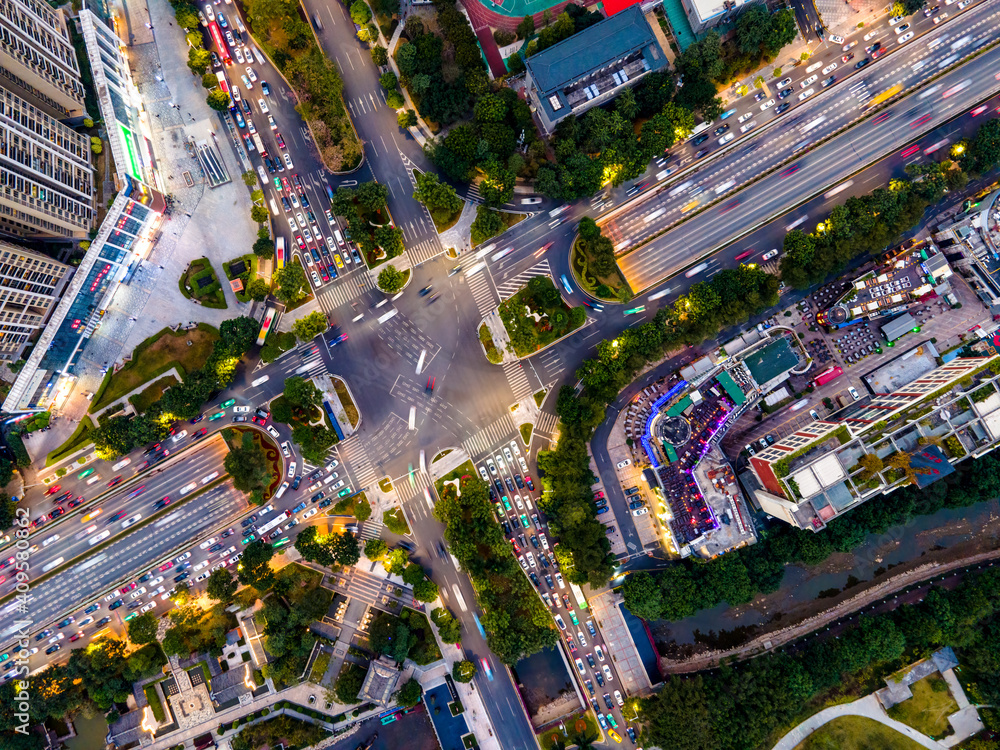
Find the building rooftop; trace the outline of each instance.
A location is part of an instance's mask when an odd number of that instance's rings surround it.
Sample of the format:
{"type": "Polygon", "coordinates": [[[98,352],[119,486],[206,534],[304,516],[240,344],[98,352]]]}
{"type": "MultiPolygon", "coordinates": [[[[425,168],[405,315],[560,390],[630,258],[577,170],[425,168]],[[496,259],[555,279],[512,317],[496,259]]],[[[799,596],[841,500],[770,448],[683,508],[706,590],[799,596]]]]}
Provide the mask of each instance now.
{"type": "Polygon", "coordinates": [[[784,337],[779,337],[767,345],[747,356],[743,361],[756,383],[763,385],[796,366],[798,362],[798,358],[784,337]]]}
{"type": "Polygon", "coordinates": [[[909,313],[905,313],[893,319],[881,327],[881,331],[886,340],[890,342],[894,341],[914,329],[918,327],[918,322],[909,313]]]}
{"type": "Polygon", "coordinates": [[[640,49],[645,45],[657,43],[639,7],[632,6],[528,58],[526,65],[539,91],[548,94],[575,82],[608,64],[627,52],[640,49]]]}
{"type": "Polygon", "coordinates": [[[358,697],[360,701],[368,701],[387,706],[396,687],[400,672],[391,658],[382,656],[371,662],[358,697]]]}

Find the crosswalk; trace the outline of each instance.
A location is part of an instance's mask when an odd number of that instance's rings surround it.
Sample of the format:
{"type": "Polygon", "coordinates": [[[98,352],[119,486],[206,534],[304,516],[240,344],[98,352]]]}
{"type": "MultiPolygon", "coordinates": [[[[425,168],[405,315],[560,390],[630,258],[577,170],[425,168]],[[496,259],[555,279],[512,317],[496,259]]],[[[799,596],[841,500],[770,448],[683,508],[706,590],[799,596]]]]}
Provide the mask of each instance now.
{"type": "Polygon", "coordinates": [[[540,412],[534,427],[535,432],[550,436],[554,433],[559,420],[558,416],[544,412],[540,412]]]}
{"type": "Polygon", "coordinates": [[[506,280],[497,287],[501,300],[505,300],[512,296],[528,283],[533,278],[539,276],[551,276],[549,261],[546,259],[528,269],[506,280]]]}
{"type": "Polygon", "coordinates": [[[510,414],[505,413],[502,417],[462,442],[462,446],[470,456],[475,457],[490,451],[493,447],[501,443],[506,444],[512,435],[517,431],[510,414]]]}
{"type": "Polygon", "coordinates": [[[350,467],[359,488],[370,486],[376,480],[376,472],[367,455],[364,445],[359,439],[355,438],[337,446],[335,450],[339,453],[341,462],[350,467]]]}
{"type": "Polygon", "coordinates": [[[359,537],[363,540],[375,539],[379,538],[384,525],[380,516],[377,520],[374,515],[362,523],[359,530],[359,537]]]}
{"type": "Polygon", "coordinates": [[[850,91],[861,106],[872,96],[868,84],[864,81],[859,81],[850,87],[850,91]]]}
{"type": "Polygon", "coordinates": [[[479,313],[484,317],[490,313],[497,304],[496,298],[484,273],[478,273],[471,276],[464,277],[469,286],[474,300],[475,300],[479,313]]]}
{"type": "Polygon", "coordinates": [[[410,247],[406,250],[409,261],[411,267],[415,267],[427,261],[432,259],[443,252],[443,248],[439,240],[435,236],[410,247]]]}
{"type": "Polygon", "coordinates": [[[317,294],[321,301],[326,303],[332,308],[349,304],[366,292],[376,288],[367,271],[363,270],[338,283],[331,284],[320,288],[317,294]]]}
{"type": "Polygon", "coordinates": [[[532,389],[520,361],[507,362],[502,365],[504,372],[511,387],[515,401],[519,401],[531,395],[532,389]]]}
{"type": "Polygon", "coordinates": [[[483,203],[483,200],[479,192],[477,184],[470,184],[466,192],[466,200],[475,203],[483,203]]]}

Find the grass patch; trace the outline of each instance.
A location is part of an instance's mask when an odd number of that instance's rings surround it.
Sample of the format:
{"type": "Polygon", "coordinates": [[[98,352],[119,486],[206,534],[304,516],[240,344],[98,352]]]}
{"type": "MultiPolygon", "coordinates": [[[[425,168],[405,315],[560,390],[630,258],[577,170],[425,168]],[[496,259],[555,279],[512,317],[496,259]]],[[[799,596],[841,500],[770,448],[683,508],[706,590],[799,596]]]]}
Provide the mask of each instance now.
{"type": "Polygon", "coordinates": [[[436,483],[436,487],[439,495],[443,495],[443,488],[444,482],[451,481],[467,476],[474,477],[478,477],[478,474],[471,460],[465,462],[451,472],[440,479],[436,483]]]}
{"type": "Polygon", "coordinates": [[[922,746],[883,724],[867,718],[858,716],[846,716],[837,718],[819,728],[798,745],[795,750],[867,750],[872,747],[881,750],[916,750],[922,746]]]}
{"type": "Polygon", "coordinates": [[[410,533],[410,529],[400,508],[395,508],[383,514],[383,524],[392,532],[398,535],[406,535],[410,533]]]}
{"type": "Polygon", "coordinates": [[[502,362],[502,354],[496,347],[491,334],[485,322],[480,325],[478,333],[480,341],[484,348],[488,361],[494,364],[498,364],[502,362]]]}
{"type": "Polygon", "coordinates": [[[586,292],[600,299],[613,302],[626,301],[632,297],[632,293],[623,275],[616,263],[611,274],[604,276],[599,276],[591,270],[593,265],[593,258],[589,251],[589,244],[578,237],[574,243],[571,255],[571,267],[576,280],[586,292]]]}
{"type": "Polygon", "coordinates": [[[571,308],[566,304],[551,279],[546,276],[539,276],[531,279],[526,286],[499,306],[499,313],[509,336],[514,353],[519,357],[527,356],[553,343],[583,326],[586,320],[585,310],[582,306],[571,308]]]}
{"type": "Polygon", "coordinates": [[[163,707],[156,689],[155,684],[150,684],[144,687],[144,693],[155,718],[160,723],[164,722],[166,717],[163,707]]]}
{"type": "MultiPolygon", "coordinates": [[[[563,722],[570,737],[576,736],[581,730],[588,735],[598,735],[597,723],[591,711],[578,713],[566,718],[563,722]]],[[[552,750],[556,741],[569,745],[569,741],[559,728],[554,728],[536,736],[543,750],[552,750]]],[[[620,729],[619,734],[625,734],[620,729]]]]}
{"type": "Polygon", "coordinates": [[[326,515],[350,515],[361,521],[367,520],[372,514],[371,506],[364,492],[359,492],[336,503],[326,515]]]}
{"type": "Polygon", "coordinates": [[[526,447],[530,449],[530,443],[532,432],[532,426],[529,422],[524,424],[520,425],[519,429],[522,440],[526,447]]]}
{"type": "Polygon", "coordinates": [[[262,498],[262,503],[270,499],[278,489],[284,478],[280,456],[280,450],[269,437],[259,431],[244,427],[235,426],[230,428],[233,432],[234,436],[232,441],[225,439],[225,429],[222,434],[229,450],[240,446],[243,432],[249,431],[253,438],[253,443],[263,451],[265,458],[268,462],[268,468],[269,478],[264,487],[262,498]]]}
{"type": "Polygon", "coordinates": [[[432,459],[431,463],[434,463],[451,453],[453,449],[448,448],[440,452],[432,459]]]}
{"type": "Polygon", "coordinates": [[[329,666],[331,659],[331,654],[324,651],[315,660],[309,677],[309,681],[319,685],[323,684],[323,678],[329,666]]]}
{"type": "Polygon", "coordinates": [[[378,481],[378,486],[381,491],[385,493],[389,493],[393,491],[393,486],[391,481],[389,477],[384,477],[378,481]]]}
{"type": "Polygon", "coordinates": [[[250,253],[223,263],[223,269],[227,279],[231,281],[239,278],[244,286],[243,291],[234,293],[238,301],[246,303],[252,300],[246,293],[246,288],[253,279],[257,278],[257,264],[258,260],[256,255],[250,253]],[[241,273],[234,273],[232,267],[240,262],[244,263],[244,271],[241,273]]]}
{"type": "Polygon", "coordinates": [[[133,351],[131,361],[127,363],[116,373],[109,372],[93,399],[90,411],[95,412],[113,403],[128,393],[175,367],[182,376],[203,366],[211,353],[219,335],[218,331],[210,325],[202,323],[195,329],[176,332],[166,328],[142,342],[133,351]]]}
{"type": "Polygon", "coordinates": [[[90,417],[84,417],[80,422],[76,429],[64,443],[47,455],[45,466],[49,466],[57,462],[66,456],[71,454],[86,445],[91,443],[92,439],[89,434],[94,429],[94,425],[90,417]]]}
{"type": "MultiPolygon", "coordinates": [[[[279,579],[289,579],[292,584],[287,598],[292,605],[297,604],[307,594],[320,586],[323,577],[321,573],[297,563],[289,563],[278,570],[275,575],[279,579]]],[[[331,601],[334,592],[329,592],[331,601]]]]}
{"type": "Polygon", "coordinates": [[[144,413],[150,406],[161,398],[165,390],[179,382],[176,377],[172,375],[168,375],[152,384],[139,393],[129,397],[129,400],[139,413],[144,413]]]}
{"type": "Polygon", "coordinates": [[[937,739],[953,732],[946,717],[958,711],[958,705],[952,696],[944,679],[935,673],[911,685],[912,697],[892,707],[887,711],[890,717],[902,722],[928,736],[937,739]]]}
{"type": "Polygon", "coordinates": [[[543,389],[533,394],[533,397],[537,407],[540,409],[547,393],[547,389],[543,389]]]}
{"type": "Polygon", "coordinates": [[[295,347],[297,343],[297,339],[294,333],[289,331],[285,332],[275,332],[271,333],[267,336],[266,341],[260,352],[261,358],[265,363],[269,363],[275,360],[282,354],[290,350],[295,347]]]}
{"type": "Polygon", "coordinates": [[[336,392],[351,424],[352,429],[358,426],[360,419],[359,413],[355,404],[349,393],[345,382],[336,376],[332,378],[336,392]]]}
{"type": "Polygon", "coordinates": [[[207,258],[199,258],[191,262],[179,280],[179,289],[184,296],[210,308],[227,309],[224,293],[210,262],[207,258]]]}

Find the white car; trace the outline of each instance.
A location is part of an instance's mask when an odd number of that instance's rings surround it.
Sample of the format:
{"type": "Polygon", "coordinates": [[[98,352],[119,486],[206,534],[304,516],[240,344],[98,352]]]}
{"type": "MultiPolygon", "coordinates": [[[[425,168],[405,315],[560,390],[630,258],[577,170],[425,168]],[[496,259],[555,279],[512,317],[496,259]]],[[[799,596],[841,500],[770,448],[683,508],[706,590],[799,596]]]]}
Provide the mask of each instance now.
{"type": "Polygon", "coordinates": [[[857,390],[852,386],[848,389],[850,394],[854,400],[859,400],[860,396],[857,390]]]}
{"type": "Polygon", "coordinates": [[[307,519],[318,513],[318,507],[313,507],[305,512],[302,517],[303,520],[307,519]]]}
{"type": "Polygon", "coordinates": [[[868,33],[863,37],[863,41],[867,42],[879,35],[881,33],[880,30],[873,30],[868,33]]]}
{"type": "Polygon", "coordinates": [[[175,444],[179,442],[185,438],[188,434],[186,430],[182,430],[182,431],[178,433],[171,438],[172,442],[175,444]]]}
{"type": "MultiPolygon", "coordinates": [[[[317,288],[321,286],[321,280],[315,270],[311,271],[311,277],[313,282],[313,286],[317,288]]],[[[306,256],[308,265],[312,265],[312,260],[310,256],[306,256]]]]}
{"type": "Polygon", "coordinates": [[[557,584],[560,589],[565,589],[565,584],[562,577],[561,573],[557,572],[554,575],[555,581],[556,579],[557,584]]]}
{"type": "Polygon", "coordinates": [[[845,40],[842,36],[831,34],[829,37],[829,41],[835,44],[843,44],[845,40]]]}
{"type": "Polygon", "coordinates": [[[140,597],[146,593],[147,589],[145,587],[141,587],[133,591],[130,595],[132,599],[136,599],[140,597]]]}
{"type": "Polygon", "coordinates": [[[282,154],[283,160],[285,164],[288,169],[293,169],[293,162],[289,154],[286,152],[282,154]]]}
{"type": "Polygon", "coordinates": [[[241,79],[245,87],[249,90],[253,90],[253,85],[249,78],[245,75],[241,75],[241,79]]]}
{"type": "Polygon", "coordinates": [[[520,495],[515,495],[514,500],[515,498],[515,504],[519,510],[523,510],[524,509],[524,505],[523,503],[520,495]]]}
{"type": "Polygon", "coordinates": [[[174,559],[174,563],[180,563],[191,558],[192,554],[189,550],[174,559]]]}
{"type": "Polygon", "coordinates": [[[587,642],[583,633],[582,630],[578,630],[577,635],[579,644],[582,648],[587,646],[587,642]]]}
{"type": "Polygon", "coordinates": [[[731,141],[735,138],[735,134],[731,132],[726,134],[718,140],[719,145],[724,145],[731,141]]]}
{"type": "Polygon", "coordinates": [[[558,613],[554,618],[557,625],[560,629],[565,631],[566,629],[565,623],[562,618],[558,613]]]}
{"type": "Polygon", "coordinates": [[[506,447],[504,447],[503,450],[504,455],[507,460],[508,464],[513,465],[514,462],[511,451],[506,447]]]}
{"type": "Polygon", "coordinates": [[[233,413],[248,413],[251,411],[251,407],[248,405],[238,405],[233,407],[233,413]]]}
{"type": "Polygon", "coordinates": [[[626,459],[622,461],[621,461],[616,464],[616,468],[621,469],[631,465],[631,459],[626,459]]]}
{"type": "Polygon", "coordinates": [[[238,64],[243,64],[245,60],[241,50],[239,47],[233,47],[234,56],[238,64]]]}
{"type": "Polygon", "coordinates": [[[257,82],[257,77],[252,67],[245,67],[246,74],[252,82],[257,82]]]}
{"type": "Polygon", "coordinates": [[[268,114],[267,118],[269,126],[272,131],[277,130],[277,124],[272,115],[268,114]]]}
{"type": "Polygon", "coordinates": [[[790,85],[792,80],[791,77],[787,77],[781,81],[776,85],[779,90],[786,88],[789,84],[790,85]]]}
{"type": "Polygon", "coordinates": [[[200,570],[207,566],[209,562],[210,561],[206,560],[196,564],[193,568],[193,570],[196,571],[200,570]]]}
{"type": "Polygon", "coordinates": [[[818,76],[814,74],[806,79],[800,83],[800,88],[804,89],[814,83],[818,80],[818,76]]]}
{"type": "Polygon", "coordinates": [[[145,613],[155,608],[155,602],[150,602],[143,606],[140,610],[141,614],[145,613]]]}
{"type": "Polygon", "coordinates": [[[290,447],[288,441],[281,442],[281,450],[284,457],[289,458],[291,455],[290,447]]]}
{"type": "Polygon", "coordinates": [[[643,508],[639,508],[632,511],[633,516],[639,516],[644,515],[648,513],[648,508],[644,507],[643,508]]]}
{"type": "Polygon", "coordinates": [[[220,539],[217,537],[212,537],[199,545],[199,548],[203,550],[206,549],[216,543],[220,539]]]}
{"type": "Polygon", "coordinates": [[[814,88],[810,88],[798,95],[798,99],[801,101],[811,96],[814,92],[814,88]]]}
{"type": "Polygon", "coordinates": [[[838,63],[834,62],[822,69],[823,75],[827,75],[838,67],[838,63]]]}
{"type": "Polygon", "coordinates": [[[904,34],[897,40],[900,45],[908,41],[914,37],[914,32],[911,31],[904,34]]]}
{"type": "Polygon", "coordinates": [[[738,117],[738,122],[743,123],[752,118],[754,113],[749,112],[745,114],[738,117]]]}
{"type": "MultiPolygon", "coordinates": [[[[895,26],[904,20],[904,16],[894,16],[889,19],[889,23],[890,27],[895,26]]],[[[947,1],[946,1],[946,4],[950,4],[947,1]]]]}
{"type": "Polygon", "coordinates": [[[271,425],[267,425],[266,430],[273,438],[279,438],[280,436],[277,430],[271,425]]]}
{"type": "Polygon", "coordinates": [[[294,477],[297,469],[297,462],[293,461],[289,464],[287,475],[289,479],[294,477]]]}
{"type": "Polygon", "coordinates": [[[518,446],[515,440],[512,440],[510,443],[511,449],[515,455],[520,456],[520,451],[518,446]]]}
{"type": "Polygon", "coordinates": [[[497,476],[497,471],[496,466],[492,458],[487,458],[487,464],[489,471],[493,476],[497,476]]]}
{"type": "Polygon", "coordinates": [[[195,582],[199,582],[208,578],[211,574],[210,572],[206,571],[195,578],[195,582]]]}
{"type": "Polygon", "coordinates": [[[494,457],[495,460],[497,465],[501,468],[505,466],[503,458],[500,454],[496,454],[494,457]]]}
{"type": "Polygon", "coordinates": [[[775,101],[773,98],[768,100],[760,105],[760,110],[765,111],[771,107],[775,105],[775,101]]]}
{"type": "Polygon", "coordinates": [[[205,476],[201,481],[203,485],[208,483],[215,479],[219,476],[219,472],[217,471],[205,476]]]}
{"type": "Polygon", "coordinates": [[[778,255],[778,249],[773,249],[769,251],[762,256],[762,261],[766,261],[778,255]]]}
{"type": "Polygon", "coordinates": [[[624,701],[621,692],[616,689],[613,694],[617,704],[620,707],[624,705],[624,701]]]}
{"type": "Polygon", "coordinates": [[[258,104],[262,113],[267,114],[269,113],[269,109],[266,102],[263,98],[258,98],[258,104]]]}
{"type": "Polygon", "coordinates": [[[163,576],[158,576],[150,581],[148,585],[151,589],[156,586],[163,582],[164,578],[163,576]]]}
{"type": "Polygon", "coordinates": [[[331,486],[331,490],[336,490],[342,488],[345,484],[345,480],[341,480],[331,486]]]}
{"type": "Polygon", "coordinates": [[[204,11],[205,15],[210,22],[215,20],[215,15],[211,3],[206,3],[204,6],[204,11]]]}
{"type": "Polygon", "coordinates": [[[740,132],[745,133],[757,125],[756,121],[752,121],[745,124],[740,127],[740,132]]]}
{"type": "Polygon", "coordinates": [[[894,29],[895,33],[897,36],[904,33],[910,28],[910,24],[904,24],[899,26],[894,29]]]}
{"type": "Polygon", "coordinates": [[[604,653],[602,647],[599,645],[595,645],[594,650],[595,654],[599,661],[603,662],[605,659],[604,653]]]}
{"type": "Polygon", "coordinates": [[[613,675],[609,665],[605,664],[601,667],[607,681],[609,682],[613,681],[613,675]]]}
{"type": "Polygon", "coordinates": [[[478,469],[481,476],[484,482],[489,482],[489,476],[486,469],[482,466],[479,466],[478,469]]]}
{"type": "Polygon", "coordinates": [[[125,529],[132,525],[141,520],[141,514],[137,514],[126,520],[121,523],[121,528],[125,529]]]}
{"type": "Polygon", "coordinates": [[[549,544],[546,536],[544,533],[540,533],[538,536],[543,549],[548,550],[549,548],[549,544]]]}
{"type": "Polygon", "coordinates": [[[42,548],[46,547],[60,539],[60,535],[56,534],[45,539],[42,543],[42,548]]]}

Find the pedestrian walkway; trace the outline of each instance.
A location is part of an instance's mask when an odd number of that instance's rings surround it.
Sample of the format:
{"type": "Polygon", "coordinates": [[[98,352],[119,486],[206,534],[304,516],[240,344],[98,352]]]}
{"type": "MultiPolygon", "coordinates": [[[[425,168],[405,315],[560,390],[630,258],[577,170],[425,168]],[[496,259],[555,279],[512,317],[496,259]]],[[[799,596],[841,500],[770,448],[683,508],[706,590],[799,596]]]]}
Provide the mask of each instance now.
{"type": "Polygon", "coordinates": [[[469,286],[473,298],[476,303],[479,313],[484,317],[488,316],[497,304],[497,299],[489,283],[488,278],[485,273],[481,272],[472,275],[464,277],[469,286]]]}
{"type": "Polygon", "coordinates": [[[871,694],[851,703],[830,707],[810,717],[788,733],[774,746],[773,750],[792,750],[816,730],[834,719],[846,716],[861,716],[877,721],[902,734],[928,750],[946,750],[946,745],[932,739],[903,723],[895,720],[886,715],[875,695],[871,694]]]}
{"type": "Polygon", "coordinates": [[[514,396],[514,401],[519,401],[532,395],[532,389],[527,377],[524,372],[523,365],[520,361],[513,361],[511,362],[505,362],[502,366],[511,388],[514,396]]]}
{"type": "Polygon", "coordinates": [[[543,411],[539,413],[538,419],[533,430],[537,433],[543,434],[547,436],[551,436],[555,433],[559,419],[558,415],[548,413],[543,411]]]}
{"type": "Polygon", "coordinates": [[[501,301],[505,300],[513,296],[530,281],[533,277],[543,276],[552,277],[549,261],[546,259],[533,266],[523,271],[499,284],[497,288],[501,301]]]}
{"type": "Polygon", "coordinates": [[[375,483],[376,477],[376,472],[368,457],[363,444],[358,438],[337,445],[334,449],[342,463],[349,467],[356,480],[357,487],[363,489],[375,483]]]}
{"type": "Polygon", "coordinates": [[[444,250],[439,240],[435,237],[423,241],[414,246],[409,247],[406,251],[409,261],[410,267],[414,267],[434,258],[441,254],[444,250]]]}
{"type": "Polygon", "coordinates": [[[463,441],[462,446],[470,456],[475,457],[491,451],[495,446],[508,443],[517,429],[508,413],[469,438],[463,441]]]}

